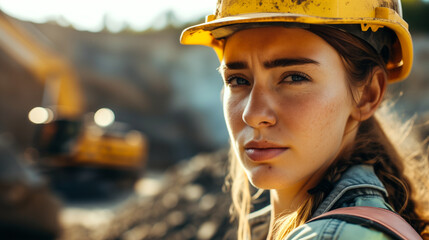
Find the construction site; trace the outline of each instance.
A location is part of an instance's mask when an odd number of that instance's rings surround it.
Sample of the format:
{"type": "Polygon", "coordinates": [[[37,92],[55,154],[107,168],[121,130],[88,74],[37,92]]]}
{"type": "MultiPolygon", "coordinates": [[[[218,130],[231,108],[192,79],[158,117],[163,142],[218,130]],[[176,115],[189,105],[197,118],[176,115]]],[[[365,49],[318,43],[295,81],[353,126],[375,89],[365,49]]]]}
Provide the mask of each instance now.
{"type": "MultiPolygon", "coordinates": [[[[39,23],[19,19],[4,12],[0,9],[0,233],[8,239],[34,239],[88,240],[118,239],[124,240],[155,239],[236,239],[237,221],[230,217],[231,196],[225,181],[228,171],[229,137],[225,126],[220,95],[224,83],[217,69],[219,62],[214,52],[204,47],[180,45],[179,40],[181,32],[189,23],[177,24],[173,13],[167,11],[154,21],[165,22],[163,28],[138,31],[125,27],[117,32],[110,31],[107,25],[99,32],[77,30],[72,25],[64,26],[55,21],[39,23]]],[[[414,48],[413,70],[407,80],[389,86],[386,98],[395,99],[386,103],[398,113],[397,118],[404,122],[411,120],[415,126],[412,134],[423,140],[429,137],[429,32],[425,25],[411,30],[414,48]]],[[[254,204],[263,206],[269,203],[269,197],[264,195],[254,204]]]]}

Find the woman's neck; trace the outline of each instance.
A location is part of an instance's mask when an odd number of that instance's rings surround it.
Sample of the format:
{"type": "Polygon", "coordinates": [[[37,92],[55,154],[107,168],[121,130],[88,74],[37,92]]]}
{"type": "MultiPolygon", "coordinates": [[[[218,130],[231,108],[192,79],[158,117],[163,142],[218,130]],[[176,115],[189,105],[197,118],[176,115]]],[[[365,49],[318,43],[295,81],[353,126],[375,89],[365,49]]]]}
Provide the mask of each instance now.
{"type": "Polygon", "coordinates": [[[287,194],[282,193],[282,191],[275,190],[271,190],[270,192],[270,196],[272,208],[272,215],[274,215],[276,219],[280,216],[291,213],[297,210],[297,209],[303,201],[304,200],[308,197],[308,194],[306,190],[301,189],[297,189],[294,194],[289,191],[287,192],[291,194],[287,194]]]}
{"type": "Polygon", "coordinates": [[[270,200],[272,208],[271,215],[269,233],[267,239],[272,239],[274,228],[277,227],[276,225],[281,219],[298,210],[302,205],[310,196],[307,190],[314,188],[318,184],[325,173],[330,164],[330,162],[317,171],[310,177],[300,182],[293,184],[286,188],[282,189],[270,189],[270,200]]]}
{"type": "Polygon", "coordinates": [[[308,187],[305,187],[305,184],[298,187],[293,188],[289,188],[286,190],[270,190],[270,198],[272,209],[271,214],[269,231],[267,239],[272,239],[273,237],[274,229],[279,221],[281,219],[296,211],[309,196],[307,192],[308,187]]]}

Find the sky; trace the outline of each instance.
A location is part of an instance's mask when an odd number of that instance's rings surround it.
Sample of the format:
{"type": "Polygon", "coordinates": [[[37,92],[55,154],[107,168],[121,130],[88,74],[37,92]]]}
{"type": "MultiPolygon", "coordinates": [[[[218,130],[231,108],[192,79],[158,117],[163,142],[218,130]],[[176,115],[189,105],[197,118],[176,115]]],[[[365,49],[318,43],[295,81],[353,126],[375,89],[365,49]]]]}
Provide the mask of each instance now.
{"type": "MultiPolygon", "coordinates": [[[[51,20],[55,20],[61,25],[65,26],[72,24],[76,29],[96,32],[102,30],[106,22],[109,30],[113,32],[119,32],[126,24],[134,30],[144,30],[150,27],[157,28],[162,28],[164,23],[160,20],[161,15],[170,10],[174,12],[175,16],[180,23],[184,23],[196,20],[213,13],[217,0],[116,0],[0,0],[0,9],[10,15],[19,19],[41,23],[51,20]]],[[[429,2],[429,0],[420,0],[424,2],[429,2]]]]}
{"type": "Polygon", "coordinates": [[[199,19],[213,12],[217,1],[213,0],[158,0],[154,1],[150,0],[0,0],[0,9],[9,15],[24,20],[42,23],[51,20],[56,20],[60,24],[65,26],[71,23],[76,29],[96,32],[102,30],[106,21],[109,30],[114,32],[119,31],[127,24],[132,28],[136,30],[143,30],[152,27],[160,27],[155,20],[168,11],[173,11],[178,20],[184,23],[199,19]]]}

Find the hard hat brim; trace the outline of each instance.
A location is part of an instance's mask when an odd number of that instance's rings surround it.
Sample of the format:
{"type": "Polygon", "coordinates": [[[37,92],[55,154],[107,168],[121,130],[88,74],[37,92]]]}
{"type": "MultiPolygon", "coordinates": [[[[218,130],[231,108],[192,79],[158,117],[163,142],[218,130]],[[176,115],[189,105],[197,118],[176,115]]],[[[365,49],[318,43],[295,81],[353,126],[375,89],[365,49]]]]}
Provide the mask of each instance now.
{"type": "Polygon", "coordinates": [[[375,31],[380,27],[386,27],[394,31],[399,41],[402,55],[402,61],[396,66],[388,66],[389,82],[394,82],[399,81],[407,77],[411,70],[413,54],[411,38],[410,34],[407,28],[397,22],[390,19],[378,18],[332,18],[286,13],[251,13],[221,18],[211,21],[186,28],[182,33],[180,39],[180,43],[187,45],[202,45],[212,47],[216,52],[221,61],[223,57],[223,45],[220,39],[217,39],[213,36],[212,31],[219,28],[231,25],[255,23],[292,23],[315,24],[323,25],[327,24],[331,25],[340,24],[359,24],[368,31],[372,30],[375,31]]]}

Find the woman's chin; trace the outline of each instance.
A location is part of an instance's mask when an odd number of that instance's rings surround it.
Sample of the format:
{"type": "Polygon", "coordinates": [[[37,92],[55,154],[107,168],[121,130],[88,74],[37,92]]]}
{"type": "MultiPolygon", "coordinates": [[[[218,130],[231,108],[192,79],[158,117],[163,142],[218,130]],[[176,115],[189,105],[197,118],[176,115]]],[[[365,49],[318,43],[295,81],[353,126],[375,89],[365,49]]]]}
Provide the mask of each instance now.
{"type": "Polygon", "coordinates": [[[250,182],[254,187],[261,189],[269,190],[270,189],[278,189],[282,188],[286,185],[287,185],[289,181],[287,179],[283,179],[285,175],[286,174],[282,173],[274,168],[273,166],[269,165],[259,165],[261,166],[254,167],[249,171],[247,171],[247,175],[250,182]]]}

